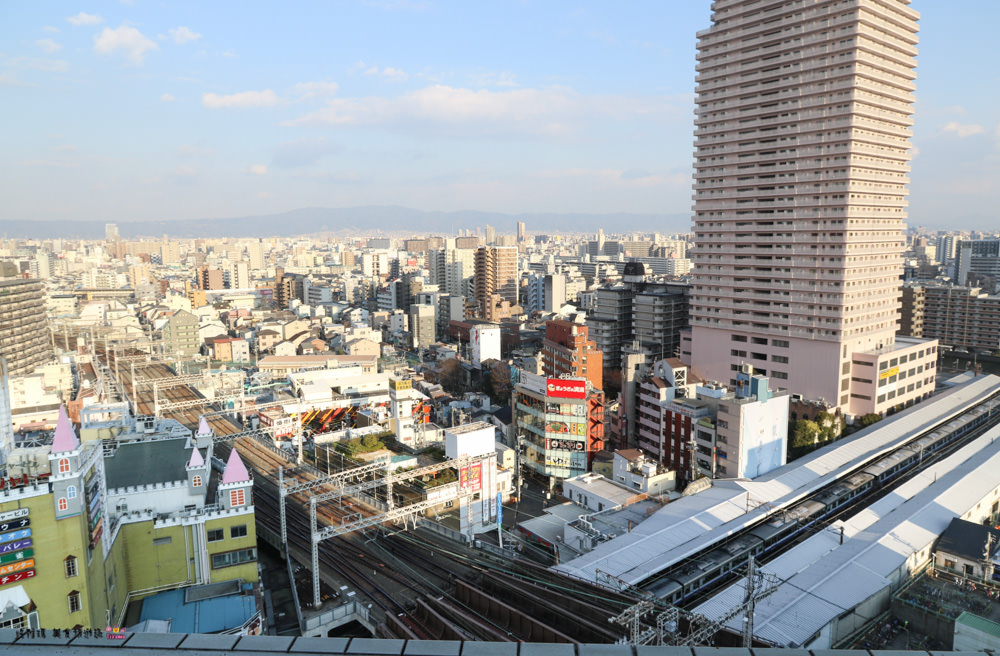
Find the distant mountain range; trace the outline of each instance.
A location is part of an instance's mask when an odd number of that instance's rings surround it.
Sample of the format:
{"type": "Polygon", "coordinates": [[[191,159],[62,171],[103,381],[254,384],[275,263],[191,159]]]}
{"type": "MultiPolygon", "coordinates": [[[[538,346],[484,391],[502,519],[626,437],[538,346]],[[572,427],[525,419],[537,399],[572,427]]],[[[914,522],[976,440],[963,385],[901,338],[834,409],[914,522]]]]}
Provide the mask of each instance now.
{"type": "MultiPolygon", "coordinates": [[[[463,229],[475,230],[488,224],[494,226],[499,234],[514,234],[517,221],[525,221],[528,233],[595,233],[602,228],[608,233],[648,232],[669,233],[688,232],[691,228],[690,213],[657,214],[610,213],[606,214],[558,213],[531,213],[516,215],[468,210],[452,212],[426,212],[397,206],[366,206],[345,208],[303,208],[276,214],[241,217],[188,220],[131,222],[117,222],[122,238],[153,237],[191,238],[246,237],[283,237],[324,234],[338,236],[435,234],[452,235],[463,229]]],[[[104,237],[105,221],[57,221],[5,220],[0,223],[0,236],[8,238],[65,238],[100,239],[104,237]]]]}

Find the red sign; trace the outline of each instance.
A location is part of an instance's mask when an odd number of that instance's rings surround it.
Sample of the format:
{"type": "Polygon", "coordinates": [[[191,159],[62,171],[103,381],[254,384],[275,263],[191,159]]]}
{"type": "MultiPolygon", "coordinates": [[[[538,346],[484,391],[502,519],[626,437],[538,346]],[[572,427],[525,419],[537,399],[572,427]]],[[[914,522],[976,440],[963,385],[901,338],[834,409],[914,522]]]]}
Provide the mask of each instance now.
{"type": "Polygon", "coordinates": [[[469,469],[469,485],[473,491],[480,491],[482,488],[482,462],[474,462],[469,469]]]}
{"type": "Polygon", "coordinates": [[[547,396],[557,398],[586,399],[586,381],[547,378],[546,383],[547,396]]]}
{"type": "Polygon", "coordinates": [[[5,575],[0,578],[0,586],[15,582],[20,580],[35,577],[35,569],[29,569],[27,570],[21,571],[5,575]]]}

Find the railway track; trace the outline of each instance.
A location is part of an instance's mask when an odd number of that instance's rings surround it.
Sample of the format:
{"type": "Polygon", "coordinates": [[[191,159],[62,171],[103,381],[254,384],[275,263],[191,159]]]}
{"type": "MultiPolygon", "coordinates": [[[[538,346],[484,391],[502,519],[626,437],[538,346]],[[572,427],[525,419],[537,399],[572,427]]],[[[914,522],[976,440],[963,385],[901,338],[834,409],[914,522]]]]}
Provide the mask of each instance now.
{"type": "MultiPolygon", "coordinates": [[[[530,566],[516,566],[508,561],[451,543],[443,543],[421,532],[392,533],[383,527],[369,532],[375,537],[353,534],[320,542],[318,550],[321,569],[321,600],[337,601],[340,585],[346,585],[378,608],[378,636],[389,637],[516,641],[576,642],[575,634],[585,635],[590,642],[613,642],[619,637],[608,628],[607,619],[638,600],[627,594],[611,591],[530,566]],[[570,596],[586,600],[580,608],[587,619],[557,609],[576,603],[570,596]],[[502,593],[505,603],[493,598],[502,593]]],[[[234,445],[253,474],[257,527],[280,535],[277,470],[282,467],[285,485],[310,482],[326,476],[325,472],[296,463],[293,455],[251,438],[239,437],[232,441],[215,441],[214,455],[225,460],[234,445]]],[[[320,483],[308,492],[286,495],[286,550],[303,562],[310,561],[309,497],[334,490],[320,483]]],[[[136,388],[136,414],[154,415],[153,392],[141,383],[168,379],[178,374],[165,362],[153,362],[134,369],[137,380],[133,389],[132,367],[118,366],[120,388],[129,394],[136,388]]],[[[246,430],[236,419],[215,410],[207,399],[204,407],[174,409],[164,414],[195,430],[203,414],[216,436],[231,435],[246,430]]],[[[379,511],[352,497],[349,506],[326,502],[317,506],[318,525],[338,525],[358,513],[369,516],[379,511]]],[[[168,402],[192,401],[204,397],[195,389],[184,384],[158,390],[159,398],[168,402]]],[[[115,371],[114,354],[98,353],[110,370],[115,371]]],[[[346,468],[360,464],[345,460],[346,468]]]]}

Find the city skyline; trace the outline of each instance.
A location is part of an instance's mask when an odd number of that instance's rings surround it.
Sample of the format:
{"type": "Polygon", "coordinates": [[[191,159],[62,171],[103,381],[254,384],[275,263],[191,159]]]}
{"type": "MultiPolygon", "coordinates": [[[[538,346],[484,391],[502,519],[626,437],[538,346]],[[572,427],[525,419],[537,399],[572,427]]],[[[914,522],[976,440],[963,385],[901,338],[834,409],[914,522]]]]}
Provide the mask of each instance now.
{"type": "MultiPolygon", "coordinates": [[[[238,21],[225,6],[160,8],[141,2],[12,6],[1,32],[7,46],[0,57],[0,85],[8,99],[0,113],[11,126],[0,167],[9,183],[0,193],[1,219],[142,221],[216,218],[277,213],[303,207],[401,205],[427,211],[556,212],[688,213],[691,208],[695,31],[709,27],[710,3],[648,3],[613,9],[596,4],[470,6],[432,2],[355,2],[303,6],[295,15],[268,15],[258,6],[242,6],[238,21]]],[[[986,1],[946,7],[918,1],[912,6],[921,12],[909,226],[990,228],[998,188],[996,84],[967,84],[970,63],[988,61],[986,27],[1000,8],[986,1]]]]}

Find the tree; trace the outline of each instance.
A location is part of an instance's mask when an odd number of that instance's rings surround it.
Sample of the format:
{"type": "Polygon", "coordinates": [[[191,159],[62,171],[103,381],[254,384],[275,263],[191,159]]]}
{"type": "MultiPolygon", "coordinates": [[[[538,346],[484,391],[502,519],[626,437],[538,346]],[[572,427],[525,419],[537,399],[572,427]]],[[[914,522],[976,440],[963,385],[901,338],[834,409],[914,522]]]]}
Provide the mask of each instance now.
{"type": "Polygon", "coordinates": [[[825,411],[820,411],[817,415],[815,422],[819,428],[819,442],[827,442],[839,438],[842,433],[843,427],[843,421],[839,415],[833,415],[825,411]]]}
{"type": "Polygon", "coordinates": [[[493,361],[490,368],[489,375],[486,379],[488,386],[488,392],[493,402],[497,405],[502,406],[506,405],[510,402],[512,387],[510,366],[506,362],[498,361],[493,361]]]}
{"type": "Polygon", "coordinates": [[[881,420],[882,418],[881,414],[877,413],[868,413],[858,418],[858,424],[862,427],[866,427],[874,424],[881,420]]]}
{"type": "Polygon", "coordinates": [[[802,419],[794,422],[793,429],[793,437],[792,446],[797,449],[812,446],[818,441],[821,434],[821,427],[817,422],[806,419],[802,419]]]}
{"type": "Polygon", "coordinates": [[[604,370],[603,379],[603,389],[606,398],[610,401],[617,400],[618,395],[622,390],[622,376],[621,369],[604,370]]]}
{"type": "Polygon", "coordinates": [[[464,374],[461,364],[456,358],[447,358],[440,363],[438,371],[438,381],[449,393],[462,393],[464,374]]]}

